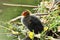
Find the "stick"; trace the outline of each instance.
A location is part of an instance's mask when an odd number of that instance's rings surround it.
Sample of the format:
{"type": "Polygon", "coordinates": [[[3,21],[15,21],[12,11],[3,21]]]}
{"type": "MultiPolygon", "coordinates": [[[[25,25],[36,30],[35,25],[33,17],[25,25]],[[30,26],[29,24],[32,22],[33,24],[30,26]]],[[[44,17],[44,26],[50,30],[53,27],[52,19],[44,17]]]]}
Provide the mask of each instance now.
{"type": "Polygon", "coordinates": [[[15,18],[9,21],[9,22],[13,22],[19,19],[21,19],[22,16],[19,16],[15,18]]]}
{"type": "Polygon", "coordinates": [[[39,16],[48,15],[48,13],[33,13],[37,16],[39,16]]]}
{"type": "MultiPolygon", "coordinates": [[[[17,20],[22,18],[24,16],[19,16],[15,18],[10,20],[9,22],[13,22],[17,20]]],[[[40,16],[45,15],[49,15],[47,13],[45,14],[35,13],[37,14],[30,14],[33,15],[40,16]]]]}
{"type": "Polygon", "coordinates": [[[3,3],[3,5],[8,6],[17,6],[21,7],[19,6],[24,7],[31,7],[35,8],[39,6],[27,5],[17,4],[13,4],[3,3]]]}

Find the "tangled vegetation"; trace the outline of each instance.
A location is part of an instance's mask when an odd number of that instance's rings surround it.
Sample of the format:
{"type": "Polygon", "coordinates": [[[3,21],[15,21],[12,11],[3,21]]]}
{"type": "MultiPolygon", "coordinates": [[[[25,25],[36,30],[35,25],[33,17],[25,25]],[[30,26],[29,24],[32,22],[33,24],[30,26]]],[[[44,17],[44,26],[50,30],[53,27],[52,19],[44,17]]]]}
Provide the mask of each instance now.
{"type": "MultiPolygon", "coordinates": [[[[52,37],[55,35],[49,36],[47,36],[46,33],[47,31],[52,30],[53,30],[53,34],[54,32],[58,37],[59,40],[60,35],[59,31],[60,32],[59,26],[60,28],[60,4],[55,4],[53,7],[52,4],[54,2],[48,1],[42,1],[38,6],[38,8],[34,8],[34,10],[38,15],[38,13],[45,14],[43,13],[47,14],[45,13],[49,14],[47,15],[38,16],[38,18],[40,18],[42,22],[42,23],[44,26],[45,27],[43,32],[41,33],[40,34],[40,39],[43,40],[53,40],[56,39],[52,37]],[[48,5],[48,6],[47,7],[47,5],[48,5]]],[[[11,40],[22,40],[26,37],[27,33],[27,31],[30,31],[26,28],[24,27],[26,26],[22,25],[22,24],[19,20],[18,21],[10,23],[8,22],[0,22],[0,27],[4,29],[6,29],[7,33],[5,34],[9,36],[7,37],[12,37],[13,39],[11,40]]],[[[34,36],[33,35],[33,37],[34,37],[34,36]]]]}

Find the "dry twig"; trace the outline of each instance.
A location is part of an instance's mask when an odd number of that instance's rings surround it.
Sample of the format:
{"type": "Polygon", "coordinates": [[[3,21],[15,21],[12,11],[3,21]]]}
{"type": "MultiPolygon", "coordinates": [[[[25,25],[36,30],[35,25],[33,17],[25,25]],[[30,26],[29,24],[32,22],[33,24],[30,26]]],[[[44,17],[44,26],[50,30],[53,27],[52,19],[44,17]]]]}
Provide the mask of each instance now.
{"type": "Polygon", "coordinates": [[[35,8],[39,6],[27,5],[17,4],[13,4],[3,3],[3,5],[8,6],[17,6],[21,7],[19,6],[24,7],[31,7],[35,8]]]}
{"type": "MultiPolygon", "coordinates": [[[[17,20],[22,18],[24,16],[19,16],[15,18],[10,20],[9,22],[13,22],[17,20]]],[[[47,13],[43,14],[37,13],[39,14],[35,13],[30,15],[34,15],[39,16],[45,15],[49,15],[47,13]]]]}

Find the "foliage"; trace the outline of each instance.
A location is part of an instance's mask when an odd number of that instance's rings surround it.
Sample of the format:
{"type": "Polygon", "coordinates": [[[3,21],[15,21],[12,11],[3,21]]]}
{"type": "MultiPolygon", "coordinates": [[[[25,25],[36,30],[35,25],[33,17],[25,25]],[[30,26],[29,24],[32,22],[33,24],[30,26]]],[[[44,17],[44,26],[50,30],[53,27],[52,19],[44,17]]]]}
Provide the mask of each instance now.
{"type": "MultiPolygon", "coordinates": [[[[38,5],[38,8],[35,8],[39,10],[37,11],[38,13],[48,13],[48,15],[42,16],[42,18],[39,18],[43,20],[43,23],[45,27],[48,27],[48,30],[47,31],[43,31],[41,36],[41,40],[45,40],[46,32],[50,30],[53,30],[54,33],[58,32],[58,28],[60,26],[60,9],[59,8],[60,6],[57,5],[56,6],[54,5],[53,7],[51,3],[46,1],[45,2],[41,2],[41,4],[40,5],[38,5]],[[52,9],[51,6],[52,6],[52,9]],[[46,4],[46,3],[48,3],[46,4]],[[48,4],[48,5],[47,5],[48,4]],[[50,4],[51,4],[51,5],[50,4]],[[46,5],[47,5],[47,6],[46,5]],[[55,7],[54,7],[55,6],[55,7]],[[58,6],[58,7],[57,6],[58,6]]],[[[53,37],[52,35],[51,37],[53,37]]],[[[48,39],[49,39],[49,36],[48,39]]],[[[52,1],[51,1],[52,2],[52,1]]],[[[59,35],[59,34],[58,34],[59,35]]]]}
{"type": "MultiPolygon", "coordinates": [[[[12,37],[12,40],[14,39],[18,39],[19,40],[18,38],[18,35],[20,38],[24,38],[26,34],[25,33],[26,30],[24,28],[23,26],[20,25],[19,27],[18,25],[12,24],[6,22],[4,23],[4,22],[0,22],[0,27],[3,28],[6,31],[6,33],[3,34],[9,35],[7,37],[12,37]],[[8,30],[6,31],[6,30],[8,30]],[[8,31],[8,32],[7,32],[8,31]],[[10,36],[9,36],[10,35],[10,36]]],[[[4,31],[3,31],[4,32],[4,31]]]]}
{"type": "MultiPolygon", "coordinates": [[[[57,28],[58,28],[58,26],[60,26],[60,9],[57,7],[57,9],[55,9],[56,7],[54,9],[51,9],[49,6],[52,6],[48,4],[49,5],[48,7],[44,5],[46,5],[44,2],[41,2],[41,4],[40,5],[38,5],[38,8],[36,8],[37,10],[36,11],[37,11],[37,13],[48,13],[48,15],[45,15],[40,17],[41,20],[45,20],[43,22],[44,27],[47,27],[45,28],[47,30],[45,30],[42,33],[40,33],[40,38],[41,40],[48,40],[48,39],[51,39],[51,37],[54,37],[52,36],[50,37],[50,36],[48,36],[46,34],[47,31],[49,31],[49,30],[53,30],[55,34],[56,32],[58,32],[58,29],[57,28]],[[41,17],[43,17],[41,18],[41,17]],[[49,7],[49,8],[48,8],[49,7]],[[46,28],[47,28],[47,29],[46,28]],[[47,38],[46,38],[47,37],[47,38]]],[[[23,40],[26,37],[26,35],[28,36],[27,33],[29,30],[27,28],[26,29],[24,25],[21,24],[20,22],[12,22],[12,23],[9,23],[9,22],[2,22],[2,21],[0,22],[0,28],[3,28],[0,30],[1,31],[1,34],[0,35],[3,36],[4,40],[23,40]],[[5,38],[5,35],[7,38],[5,38]],[[3,30],[3,31],[2,31],[3,30]],[[1,34],[2,34],[2,35],[1,34]]],[[[30,34],[29,36],[31,35],[32,36],[31,34],[33,34],[33,37],[34,37],[34,33],[33,32],[28,33],[30,34]]],[[[56,34],[59,35],[59,34],[56,34]]],[[[47,1],[48,2],[48,1],[47,1]]],[[[57,6],[57,5],[56,5],[57,6]]],[[[9,12],[8,12],[9,13],[9,12]]],[[[2,39],[2,38],[1,39],[2,39]]]]}

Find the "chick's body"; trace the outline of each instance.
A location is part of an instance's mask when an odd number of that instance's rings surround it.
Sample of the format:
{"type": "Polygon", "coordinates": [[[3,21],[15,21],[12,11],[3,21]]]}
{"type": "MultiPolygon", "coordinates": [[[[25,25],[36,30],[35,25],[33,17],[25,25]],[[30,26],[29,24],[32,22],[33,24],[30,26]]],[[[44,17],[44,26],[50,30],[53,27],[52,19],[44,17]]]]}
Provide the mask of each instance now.
{"type": "MultiPolygon", "coordinates": [[[[30,12],[29,11],[25,11],[22,13],[23,19],[22,17],[21,21],[25,26],[26,27],[32,32],[34,32],[36,34],[41,33],[43,30],[43,26],[41,22],[36,16],[30,15],[30,12]]],[[[23,40],[32,40],[29,36],[28,37],[23,40]]],[[[33,40],[40,40],[40,39],[36,37],[35,36],[33,40]]]]}
{"type": "Polygon", "coordinates": [[[26,16],[28,17],[24,17],[22,21],[23,21],[23,23],[29,30],[33,32],[33,30],[35,34],[41,33],[43,30],[43,26],[39,19],[37,17],[33,16],[26,16]]]}

